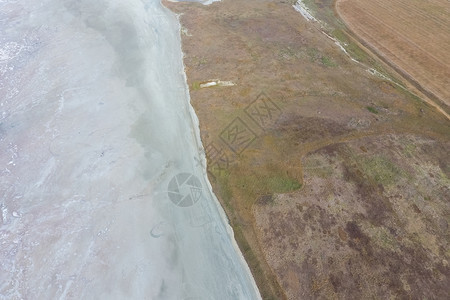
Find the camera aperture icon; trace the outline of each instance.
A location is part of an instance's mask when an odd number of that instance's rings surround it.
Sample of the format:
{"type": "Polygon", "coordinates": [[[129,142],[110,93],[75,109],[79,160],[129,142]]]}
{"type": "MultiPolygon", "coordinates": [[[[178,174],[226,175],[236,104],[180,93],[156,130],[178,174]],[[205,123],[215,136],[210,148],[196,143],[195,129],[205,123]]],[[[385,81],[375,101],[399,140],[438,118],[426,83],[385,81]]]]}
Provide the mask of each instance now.
{"type": "Polygon", "coordinates": [[[200,181],[195,175],[188,173],[180,173],[171,179],[168,185],[168,195],[171,201],[176,205],[182,207],[188,207],[193,205],[200,200],[202,192],[202,186],[200,181]]]}

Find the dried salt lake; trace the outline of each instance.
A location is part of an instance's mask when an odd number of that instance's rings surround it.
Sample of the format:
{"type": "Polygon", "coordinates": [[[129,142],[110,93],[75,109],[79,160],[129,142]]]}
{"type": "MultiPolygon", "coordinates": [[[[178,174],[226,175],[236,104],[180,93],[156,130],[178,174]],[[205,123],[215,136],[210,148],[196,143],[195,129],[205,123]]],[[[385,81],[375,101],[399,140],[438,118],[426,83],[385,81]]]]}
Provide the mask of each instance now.
{"type": "Polygon", "coordinates": [[[189,96],[183,69],[178,19],[157,0],[144,1],[32,0],[0,0],[0,299],[260,299],[259,294],[251,274],[236,245],[222,209],[218,203],[205,176],[205,160],[198,130],[198,121],[189,103],[189,96]]]}

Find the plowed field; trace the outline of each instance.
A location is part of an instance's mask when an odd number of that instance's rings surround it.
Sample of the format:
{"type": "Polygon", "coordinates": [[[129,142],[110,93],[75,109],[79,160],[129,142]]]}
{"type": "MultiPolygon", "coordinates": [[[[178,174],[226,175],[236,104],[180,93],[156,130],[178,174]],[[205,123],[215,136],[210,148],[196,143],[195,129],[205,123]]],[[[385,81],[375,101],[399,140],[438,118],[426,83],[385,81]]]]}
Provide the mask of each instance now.
{"type": "Polygon", "coordinates": [[[336,7],[337,12],[349,28],[355,34],[379,55],[393,65],[431,97],[439,100],[449,106],[450,100],[450,3],[446,0],[337,0],[336,7]]]}

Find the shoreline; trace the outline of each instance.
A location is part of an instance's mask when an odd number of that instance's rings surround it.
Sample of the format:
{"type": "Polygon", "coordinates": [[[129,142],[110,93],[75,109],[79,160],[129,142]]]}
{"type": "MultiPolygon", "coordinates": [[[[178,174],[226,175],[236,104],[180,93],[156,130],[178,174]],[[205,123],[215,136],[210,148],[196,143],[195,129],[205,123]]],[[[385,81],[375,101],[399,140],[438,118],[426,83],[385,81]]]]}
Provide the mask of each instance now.
{"type": "Polygon", "coordinates": [[[238,251],[227,223],[211,192],[210,185],[204,176],[205,170],[196,159],[202,147],[198,126],[198,119],[190,104],[180,36],[180,24],[176,15],[158,0],[146,1],[135,0],[124,3],[117,0],[104,2],[47,0],[37,4],[30,0],[19,3],[2,3],[0,7],[5,7],[5,39],[0,42],[0,73],[6,75],[0,91],[5,97],[1,102],[0,142],[5,148],[0,153],[0,161],[4,166],[0,180],[0,227],[2,231],[0,250],[5,255],[0,293],[7,298],[53,298],[200,299],[260,298],[252,276],[238,251]]]}
{"type": "MultiPolygon", "coordinates": [[[[215,194],[207,174],[207,163],[206,155],[201,155],[200,159],[204,172],[203,181],[207,183],[208,193],[213,200],[216,208],[231,240],[234,249],[240,258],[241,264],[245,266],[247,272],[252,280],[252,286],[254,290],[259,297],[256,299],[262,299],[260,292],[250,268],[235,238],[235,234],[228,217],[222,205],[215,194]]],[[[192,127],[196,139],[196,143],[201,153],[205,153],[205,149],[202,140],[201,140],[199,120],[195,110],[191,104],[190,91],[187,79],[186,68],[184,61],[185,56],[182,44],[182,26],[179,13],[177,14],[164,5],[162,0],[161,1],[161,5],[175,15],[178,21],[178,38],[180,42],[180,47],[181,59],[183,63],[183,77],[184,79],[187,103],[191,119],[192,127]]],[[[178,1],[174,1],[166,0],[172,2],[180,2],[178,1]]],[[[220,0],[210,2],[215,2],[220,0]]]]}
{"type": "MultiPolygon", "coordinates": [[[[286,197],[300,205],[308,199],[302,196],[307,192],[303,186],[298,190],[298,182],[305,181],[303,171],[308,177],[309,169],[303,169],[303,159],[323,148],[365,140],[376,140],[378,136],[391,133],[393,124],[398,133],[410,132],[419,133],[416,123],[418,114],[430,114],[438,120],[444,119],[442,115],[425,102],[413,100],[413,95],[390,81],[367,72],[366,65],[355,64],[335,43],[333,39],[320,33],[286,2],[250,1],[245,3],[229,0],[217,4],[213,9],[197,4],[178,3],[169,6],[180,18],[182,29],[183,62],[190,91],[190,101],[200,124],[200,134],[203,144],[227,147],[218,137],[233,118],[244,118],[239,113],[253,101],[262,90],[286,110],[281,123],[261,133],[261,141],[242,155],[222,173],[211,173],[210,182],[233,230],[238,245],[250,269],[264,299],[294,299],[285,276],[303,280],[301,294],[309,293],[308,282],[309,270],[286,274],[285,270],[291,266],[280,267],[287,261],[279,258],[287,251],[276,251],[269,245],[280,242],[278,236],[265,241],[261,220],[261,205],[276,205],[276,199],[286,197]],[[279,174],[287,174],[286,186],[296,187],[271,190],[264,181],[258,182],[266,176],[278,179],[279,174]],[[236,84],[232,87],[216,86],[202,89],[202,84],[213,78],[231,81],[236,84]],[[261,194],[268,196],[265,201],[258,201],[261,194]],[[287,153],[279,157],[278,153],[287,153]],[[310,128],[312,132],[303,131],[310,128]],[[410,118],[414,125],[410,126],[410,118]],[[291,184],[297,180],[297,185],[291,184]]],[[[314,237],[308,236],[311,242],[297,249],[304,257],[309,255],[304,252],[320,242],[314,237]]],[[[216,163],[211,156],[207,156],[208,168],[216,163]]],[[[295,215],[299,207],[293,207],[288,211],[295,215]]],[[[337,237],[341,239],[341,230],[347,226],[343,222],[337,237]]],[[[293,263],[297,268],[302,266],[299,260],[293,263]]],[[[326,237],[333,238],[336,228],[326,237]]],[[[374,59],[370,59],[367,66],[371,66],[374,59]]],[[[356,195],[348,195],[348,199],[353,199],[356,195]]],[[[272,228],[265,228],[269,234],[272,228]]]]}

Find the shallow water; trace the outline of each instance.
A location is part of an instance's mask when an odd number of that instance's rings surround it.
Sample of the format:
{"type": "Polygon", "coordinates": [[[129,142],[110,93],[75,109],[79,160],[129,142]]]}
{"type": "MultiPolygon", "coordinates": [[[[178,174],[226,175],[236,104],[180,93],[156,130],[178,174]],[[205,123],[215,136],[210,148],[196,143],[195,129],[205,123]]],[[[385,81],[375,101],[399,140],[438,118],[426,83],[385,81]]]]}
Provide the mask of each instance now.
{"type": "Polygon", "coordinates": [[[0,299],[254,299],[260,297],[249,270],[236,246],[224,215],[205,178],[205,159],[198,132],[198,122],[190,105],[183,69],[179,35],[179,25],[175,16],[157,1],[23,0],[0,0],[0,299]]]}

